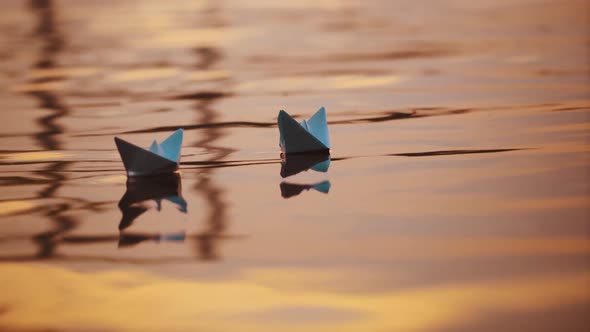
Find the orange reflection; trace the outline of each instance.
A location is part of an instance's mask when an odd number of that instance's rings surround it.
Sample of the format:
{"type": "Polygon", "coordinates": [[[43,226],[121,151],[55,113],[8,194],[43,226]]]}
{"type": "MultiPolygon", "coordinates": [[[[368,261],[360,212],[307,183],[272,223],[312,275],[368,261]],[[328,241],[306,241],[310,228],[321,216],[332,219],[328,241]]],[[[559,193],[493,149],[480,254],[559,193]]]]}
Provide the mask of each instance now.
{"type": "Polygon", "coordinates": [[[177,75],[181,72],[176,68],[145,68],[141,69],[133,69],[121,71],[111,76],[112,81],[118,81],[122,82],[142,80],[159,79],[163,78],[172,77],[177,75]]]}
{"type": "Polygon", "coordinates": [[[68,154],[60,151],[34,151],[30,152],[26,152],[12,153],[0,154],[0,159],[11,161],[29,161],[52,160],[60,160],[68,156],[68,154]]]}
{"type": "Polygon", "coordinates": [[[35,205],[33,202],[29,201],[20,201],[17,200],[13,201],[8,201],[0,202],[0,216],[8,215],[16,213],[25,211],[33,208],[35,205]]]}
{"type": "Polygon", "coordinates": [[[29,328],[72,329],[84,326],[125,331],[185,330],[258,331],[374,331],[386,330],[423,331],[465,323],[501,310],[528,312],[581,303],[590,299],[590,291],[587,286],[590,281],[590,273],[538,276],[522,278],[446,284],[420,289],[401,289],[378,294],[325,291],[322,286],[342,278],[337,271],[331,274],[321,273],[316,276],[311,271],[287,270],[291,279],[320,280],[318,287],[295,291],[270,285],[266,280],[273,277],[262,272],[246,273],[241,279],[222,281],[196,281],[166,278],[138,272],[115,271],[90,274],[72,271],[64,268],[38,264],[20,265],[7,264],[0,267],[0,306],[8,309],[0,317],[0,326],[25,329],[29,328]],[[297,318],[287,324],[283,320],[291,312],[298,313],[297,318]]]}

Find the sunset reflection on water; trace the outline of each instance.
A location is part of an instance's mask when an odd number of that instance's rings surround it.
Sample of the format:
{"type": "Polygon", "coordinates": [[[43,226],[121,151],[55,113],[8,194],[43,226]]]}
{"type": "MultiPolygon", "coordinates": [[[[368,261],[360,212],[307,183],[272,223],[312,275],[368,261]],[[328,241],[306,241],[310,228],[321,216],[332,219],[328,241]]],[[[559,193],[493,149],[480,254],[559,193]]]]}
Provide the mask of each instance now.
{"type": "Polygon", "coordinates": [[[15,331],[231,331],[586,331],[590,326],[587,312],[590,307],[590,125],[589,4],[585,1],[516,1],[510,2],[449,0],[415,4],[398,1],[166,1],[113,1],[33,0],[26,3],[5,0],[0,17],[0,102],[3,112],[0,130],[0,330],[15,331]],[[146,147],[180,127],[186,129],[180,171],[175,177],[128,181],[112,139],[117,135],[146,147]],[[283,108],[301,121],[323,105],[327,110],[333,148],[330,156],[280,158],[276,115],[283,108]]]}

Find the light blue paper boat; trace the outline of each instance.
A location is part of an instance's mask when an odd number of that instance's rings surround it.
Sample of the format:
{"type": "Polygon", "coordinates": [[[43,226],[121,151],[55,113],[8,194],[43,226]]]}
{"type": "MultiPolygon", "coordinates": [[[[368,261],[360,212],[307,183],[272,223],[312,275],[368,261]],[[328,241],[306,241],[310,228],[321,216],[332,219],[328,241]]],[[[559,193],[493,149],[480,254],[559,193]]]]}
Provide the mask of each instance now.
{"type": "Polygon", "coordinates": [[[183,129],[178,129],[160,144],[154,140],[150,147],[147,149],[142,148],[117,137],[114,138],[118,150],[122,160],[128,176],[140,176],[162,174],[178,171],[180,159],[180,153],[183,137],[183,129]]]}
{"type": "Polygon", "coordinates": [[[284,153],[289,154],[295,153],[318,152],[329,152],[330,146],[329,134],[325,108],[321,107],[312,117],[299,123],[283,110],[280,111],[278,117],[278,125],[280,133],[280,140],[279,144],[284,153]]]}

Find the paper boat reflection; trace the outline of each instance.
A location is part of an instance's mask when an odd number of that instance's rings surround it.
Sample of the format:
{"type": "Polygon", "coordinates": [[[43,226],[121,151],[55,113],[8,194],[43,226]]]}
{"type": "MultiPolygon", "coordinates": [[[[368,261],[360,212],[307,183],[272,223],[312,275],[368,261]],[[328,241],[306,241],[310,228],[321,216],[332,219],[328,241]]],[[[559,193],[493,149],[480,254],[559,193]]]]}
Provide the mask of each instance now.
{"type": "Polygon", "coordinates": [[[157,210],[161,211],[161,204],[162,200],[166,200],[174,204],[183,213],[187,213],[187,202],[182,198],[181,189],[181,182],[180,175],[176,173],[172,173],[158,176],[146,177],[130,177],[127,181],[127,190],[119,202],[118,206],[122,213],[122,218],[118,228],[121,230],[126,229],[133,223],[135,219],[149,209],[139,203],[149,200],[154,200],[157,204],[157,210]]]}
{"type": "Polygon", "coordinates": [[[299,173],[311,169],[315,171],[324,173],[328,171],[331,160],[329,154],[319,153],[314,153],[312,154],[282,155],[281,168],[280,173],[281,177],[285,178],[299,173]]]}
{"type": "Polygon", "coordinates": [[[329,193],[331,187],[331,183],[328,180],[314,184],[309,185],[303,184],[294,184],[286,182],[282,182],[280,185],[281,195],[284,198],[288,198],[299,195],[302,191],[312,189],[325,194],[329,193]]]}
{"type": "Polygon", "coordinates": [[[114,138],[117,148],[122,160],[128,176],[136,176],[153,175],[169,173],[177,171],[179,167],[180,157],[180,153],[183,137],[183,129],[178,129],[160,144],[154,140],[149,148],[145,149],[135,145],[117,137],[114,138]]]}
{"type": "Polygon", "coordinates": [[[184,242],[187,236],[185,232],[178,232],[180,233],[166,234],[158,234],[154,235],[150,234],[131,234],[121,233],[119,238],[118,247],[120,248],[133,246],[146,241],[161,242],[184,242]]]}
{"type": "MultiPolygon", "coordinates": [[[[281,154],[281,169],[280,173],[281,177],[285,178],[299,173],[311,169],[317,172],[327,173],[331,160],[329,153],[307,153],[303,154],[281,154]]],[[[312,189],[325,194],[329,193],[331,184],[328,180],[312,184],[298,184],[286,182],[280,183],[281,196],[284,198],[288,198],[299,195],[302,191],[312,189]]]]}
{"type": "Polygon", "coordinates": [[[299,123],[284,110],[280,111],[278,117],[278,124],[280,135],[279,144],[283,152],[287,154],[313,152],[321,151],[328,152],[330,148],[330,141],[325,108],[321,107],[312,117],[299,123]]]}

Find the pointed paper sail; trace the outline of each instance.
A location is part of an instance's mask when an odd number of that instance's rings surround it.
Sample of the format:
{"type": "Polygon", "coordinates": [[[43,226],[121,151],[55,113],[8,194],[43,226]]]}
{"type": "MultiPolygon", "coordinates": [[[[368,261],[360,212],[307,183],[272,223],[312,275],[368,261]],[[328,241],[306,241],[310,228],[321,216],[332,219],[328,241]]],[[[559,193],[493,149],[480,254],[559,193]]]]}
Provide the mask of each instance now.
{"type": "Polygon", "coordinates": [[[119,138],[115,136],[115,142],[128,176],[140,176],[162,174],[175,172],[179,168],[180,154],[183,136],[183,129],[178,129],[159,145],[155,139],[147,150],[119,138]]]}
{"type": "Polygon", "coordinates": [[[166,139],[161,143],[159,145],[161,153],[157,153],[161,156],[165,158],[175,162],[179,162],[180,158],[180,154],[183,137],[183,129],[178,129],[166,139]]]}
{"type": "Polygon", "coordinates": [[[286,112],[281,110],[278,116],[278,124],[280,135],[280,148],[287,154],[313,152],[329,152],[330,146],[329,133],[327,123],[325,107],[322,107],[309,119],[299,123],[286,112]]]}

